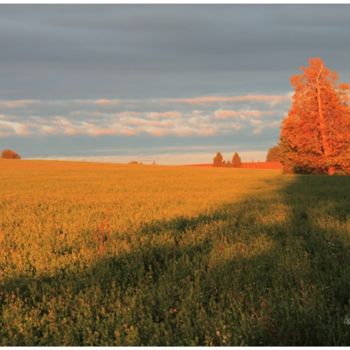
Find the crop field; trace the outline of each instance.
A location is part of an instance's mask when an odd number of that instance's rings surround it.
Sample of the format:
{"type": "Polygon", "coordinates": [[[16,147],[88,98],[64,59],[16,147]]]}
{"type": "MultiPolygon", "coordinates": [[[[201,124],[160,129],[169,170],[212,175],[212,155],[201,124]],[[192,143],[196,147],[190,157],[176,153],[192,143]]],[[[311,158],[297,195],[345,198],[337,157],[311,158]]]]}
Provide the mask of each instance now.
{"type": "Polygon", "coordinates": [[[0,160],[0,345],[350,345],[350,178],[344,177],[282,175],[280,170],[102,164],[44,161],[0,160]]]}

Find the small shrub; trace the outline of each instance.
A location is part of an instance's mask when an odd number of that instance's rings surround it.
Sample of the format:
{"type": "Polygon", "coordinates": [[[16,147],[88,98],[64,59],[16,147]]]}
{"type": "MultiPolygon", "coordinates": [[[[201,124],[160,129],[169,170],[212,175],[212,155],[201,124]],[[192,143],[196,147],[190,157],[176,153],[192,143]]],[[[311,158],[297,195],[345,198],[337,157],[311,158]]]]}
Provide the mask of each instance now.
{"type": "Polygon", "coordinates": [[[20,155],[18,154],[14,151],[9,149],[6,149],[2,151],[1,158],[6,159],[21,159],[20,155]]]}

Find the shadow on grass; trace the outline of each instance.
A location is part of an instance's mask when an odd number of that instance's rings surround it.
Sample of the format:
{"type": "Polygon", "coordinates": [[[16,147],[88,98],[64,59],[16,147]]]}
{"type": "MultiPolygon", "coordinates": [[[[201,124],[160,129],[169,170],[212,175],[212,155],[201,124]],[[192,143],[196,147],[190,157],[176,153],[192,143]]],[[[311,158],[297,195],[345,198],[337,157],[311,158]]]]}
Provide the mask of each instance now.
{"type": "Polygon", "coordinates": [[[349,177],[298,176],[288,185],[273,193],[267,193],[259,198],[250,197],[243,201],[226,205],[209,215],[201,214],[194,218],[179,218],[166,222],[155,222],[143,227],[138,234],[141,244],[130,253],[118,256],[108,255],[99,258],[93,266],[73,273],[62,270],[52,277],[39,276],[35,278],[19,277],[3,282],[1,293],[0,345],[350,345],[350,309],[349,305],[350,287],[350,199],[349,177]]]}

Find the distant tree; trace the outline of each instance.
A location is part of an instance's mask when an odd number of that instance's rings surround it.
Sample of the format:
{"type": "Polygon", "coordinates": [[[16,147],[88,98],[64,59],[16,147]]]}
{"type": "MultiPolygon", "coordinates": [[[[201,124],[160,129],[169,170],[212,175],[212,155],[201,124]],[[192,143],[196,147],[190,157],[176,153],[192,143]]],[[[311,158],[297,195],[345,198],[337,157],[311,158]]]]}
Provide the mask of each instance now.
{"type": "Polygon", "coordinates": [[[271,148],[270,148],[267,154],[266,161],[269,162],[279,162],[280,160],[280,147],[277,145],[271,148]]]}
{"type": "Polygon", "coordinates": [[[3,150],[1,154],[1,158],[6,159],[21,159],[20,155],[18,154],[14,151],[9,149],[4,149],[6,150],[3,150]]]}
{"type": "Polygon", "coordinates": [[[228,167],[232,167],[232,164],[230,160],[229,160],[225,162],[225,166],[228,167]]]}
{"type": "Polygon", "coordinates": [[[233,157],[232,160],[232,166],[236,168],[240,168],[241,166],[241,159],[237,152],[236,152],[233,157]]]}
{"type": "Polygon", "coordinates": [[[349,106],[350,90],[348,85],[337,83],[337,74],[327,68],[320,58],[313,58],[309,60],[309,66],[300,68],[304,73],[291,77],[291,83],[295,91],[291,108],[287,116],[283,121],[280,134],[281,160],[285,173],[324,173],[332,174],[336,172],[350,174],[350,111],[349,106]]]}
{"type": "Polygon", "coordinates": [[[213,159],[213,166],[217,167],[221,167],[225,166],[225,162],[224,162],[222,154],[219,152],[217,152],[217,153],[213,159]]]}

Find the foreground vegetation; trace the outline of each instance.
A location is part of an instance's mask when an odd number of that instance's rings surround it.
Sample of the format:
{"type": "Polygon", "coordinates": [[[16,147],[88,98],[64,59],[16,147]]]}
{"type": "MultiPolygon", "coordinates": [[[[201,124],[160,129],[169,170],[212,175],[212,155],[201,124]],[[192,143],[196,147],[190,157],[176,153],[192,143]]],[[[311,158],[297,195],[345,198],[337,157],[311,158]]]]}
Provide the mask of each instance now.
{"type": "Polygon", "coordinates": [[[350,345],[350,235],[350,180],[346,177],[306,176],[283,176],[277,170],[262,170],[149,166],[0,160],[0,345],[350,345]]]}

